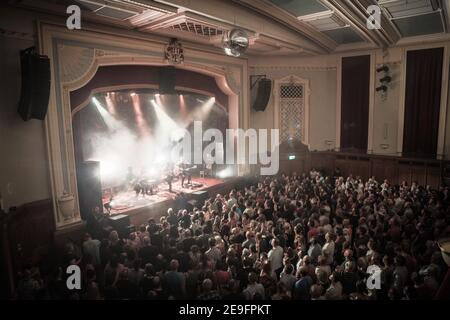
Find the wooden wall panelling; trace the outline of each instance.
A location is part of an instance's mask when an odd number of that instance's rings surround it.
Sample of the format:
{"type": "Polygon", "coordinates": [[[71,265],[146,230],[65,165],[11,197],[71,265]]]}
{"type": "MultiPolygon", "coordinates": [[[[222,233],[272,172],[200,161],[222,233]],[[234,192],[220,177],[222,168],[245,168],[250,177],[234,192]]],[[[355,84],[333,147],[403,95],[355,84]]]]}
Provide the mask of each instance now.
{"type": "Polygon", "coordinates": [[[411,165],[411,182],[416,182],[420,185],[425,185],[426,183],[426,167],[425,163],[417,162],[413,162],[411,165]]]}
{"type": "Polygon", "coordinates": [[[441,182],[441,173],[442,167],[438,164],[428,164],[426,168],[426,185],[430,185],[431,187],[436,189],[440,186],[441,182]]]}
{"type": "Polygon", "coordinates": [[[49,250],[49,246],[52,242],[54,227],[55,226],[53,216],[52,203],[50,199],[25,204],[9,212],[7,229],[10,247],[10,257],[13,267],[16,272],[22,269],[24,265],[37,263],[49,250]]]}
{"type": "Polygon", "coordinates": [[[411,174],[411,168],[409,164],[409,162],[399,161],[397,168],[398,172],[398,183],[403,183],[401,182],[405,181],[409,184],[411,184],[412,179],[411,174]]]}
{"type": "Polygon", "coordinates": [[[434,159],[405,158],[376,155],[358,154],[339,152],[311,152],[309,157],[305,166],[305,170],[309,171],[311,168],[324,169],[327,173],[331,174],[335,168],[339,168],[344,176],[351,174],[354,176],[359,176],[366,179],[374,175],[379,182],[387,178],[391,184],[399,184],[405,181],[409,184],[415,181],[422,185],[429,185],[434,188],[438,188],[442,182],[443,171],[448,162],[434,159]]]}
{"type": "Polygon", "coordinates": [[[398,182],[396,162],[395,160],[378,159],[374,158],[376,159],[371,159],[371,176],[375,176],[375,178],[379,181],[384,181],[386,178],[390,183],[394,183],[394,184],[398,182]]]}

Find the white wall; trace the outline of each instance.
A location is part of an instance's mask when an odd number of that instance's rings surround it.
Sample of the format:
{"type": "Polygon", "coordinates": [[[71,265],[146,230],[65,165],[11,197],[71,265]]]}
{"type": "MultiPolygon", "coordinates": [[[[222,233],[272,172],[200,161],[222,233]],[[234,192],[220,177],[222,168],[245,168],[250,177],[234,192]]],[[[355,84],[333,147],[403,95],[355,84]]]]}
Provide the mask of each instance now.
{"type": "MultiPolygon", "coordinates": [[[[289,58],[285,57],[267,58],[261,57],[249,59],[250,74],[265,74],[269,79],[276,80],[291,75],[309,80],[310,90],[310,98],[309,100],[310,108],[309,137],[311,150],[327,150],[335,148],[335,140],[336,82],[337,74],[335,57],[331,56],[319,56],[314,58],[289,58]]],[[[251,126],[254,128],[274,128],[274,97],[272,95],[265,112],[257,112],[252,109],[251,118],[251,126]]],[[[252,94],[255,94],[257,87],[255,85],[252,94]]]]}
{"type": "MultiPolygon", "coordinates": [[[[373,72],[373,113],[373,130],[369,134],[369,139],[372,139],[372,150],[373,154],[397,155],[398,145],[399,126],[404,119],[400,119],[402,99],[402,94],[404,90],[404,55],[406,50],[419,47],[401,46],[383,50],[371,50],[334,54],[310,58],[300,57],[296,58],[280,57],[251,57],[249,60],[250,74],[265,74],[273,80],[279,79],[289,75],[295,75],[310,80],[310,117],[309,128],[310,150],[324,150],[333,149],[336,145],[336,136],[339,132],[336,109],[340,95],[338,91],[340,81],[339,76],[340,60],[343,56],[354,55],[364,55],[371,54],[374,59],[374,65],[379,66],[386,63],[389,67],[392,81],[388,86],[388,91],[384,98],[381,93],[374,92],[379,83],[379,78],[385,74],[373,72]]],[[[274,101],[272,97],[265,112],[258,112],[252,111],[251,118],[251,125],[256,128],[273,128],[274,101]]],[[[445,156],[450,159],[450,111],[446,113],[445,141],[445,156]]],[[[448,76],[444,73],[444,87],[449,88],[448,76]]],[[[447,96],[447,110],[450,110],[450,100],[447,96]]],[[[433,44],[428,45],[424,44],[420,49],[437,45],[433,44]]],[[[445,59],[450,59],[448,50],[445,59]]]]}
{"type": "Polygon", "coordinates": [[[50,198],[49,173],[45,137],[44,122],[37,120],[23,121],[17,113],[17,107],[20,97],[21,77],[19,51],[36,44],[32,37],[35,36],[33,19],[28,15],[24,15],[18,11],[9,9],[0,11],[0,29],[16,32],[12,34],[0,34],[0,155],[0,188],[5,208],[39,200],[50,198]]]}

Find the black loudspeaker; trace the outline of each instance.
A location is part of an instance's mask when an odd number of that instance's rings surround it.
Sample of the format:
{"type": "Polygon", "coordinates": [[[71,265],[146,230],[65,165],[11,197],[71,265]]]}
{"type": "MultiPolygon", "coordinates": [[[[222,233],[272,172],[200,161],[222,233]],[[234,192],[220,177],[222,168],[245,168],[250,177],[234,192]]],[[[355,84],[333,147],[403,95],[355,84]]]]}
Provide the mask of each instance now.
{"type": "Polygon", "coordinates": [[[130,226],[130,218],[128,215],[120,214],[118,215],[112,216],[108,218],[110,224],[113,229],[117,231],[120,237],[125,238],[123,237],[128,237],[129,234],[134,231],[132,226],[130,226]]]}
{"type": "Polygon", "coordinates": [[[49,99],[51,78],[50,69],[50,59],[46,56],[38,55],[35,50],[35,48],[31,48],[21,51],[21,95],[19,103],[18,112],[24,121],[31,119],[35,119],[44,120],[47,112],[49,99]]]}
{"type": "Polygon", "coordinates": [[[159,77],[159,93],[164,94],[170,94],[175,93],[176,79],[176,68],[171,66],[167,67],[164,67],[160,68],[159,77]]]}
{"type": "MultiPolygon", "coordinates": [[[[192,200],[195,200],[195,205],[199,206],[202,206],[207,199],[208,197],[208,191],[203,190],[199,190],[199,191],[192,192],[191,195],[192,200]]],[[[192,203],[190,204],[194,204],[194,203],[192,203]]]]}
{"type": "Polygon", "coordinates": [[[264,111],[270,98],[272,86],[272,81],[269,79],[264,78],[258,81],[258,86],[256,98],[253,104],[253,109],[257,111],[264,111]]]}
{"type": "Polygon", "coordinates": [[[96,161],[85,161],[77,166],[77,181],[79,201],[81,219],[88,220],[94,212],[97,207],[99,208],[99,212],[102,213],[103,211],[102,194],[102,190],[100,174],[100,162],[96,161]]]}

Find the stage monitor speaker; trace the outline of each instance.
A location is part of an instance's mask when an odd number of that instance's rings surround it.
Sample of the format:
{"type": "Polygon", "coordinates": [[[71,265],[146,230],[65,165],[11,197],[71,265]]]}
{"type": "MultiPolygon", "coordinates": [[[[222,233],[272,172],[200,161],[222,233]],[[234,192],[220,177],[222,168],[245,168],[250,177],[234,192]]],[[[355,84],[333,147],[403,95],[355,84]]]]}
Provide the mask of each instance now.
{"type": "Polygon", "coordinates": [[[44,120],[47,112],[49,99],[51,78],[50,69],[50,59],[46,56],[38,55],[35,50],[35,48],[31,48],[21,51],[20,60],[21,58],[21,95],[19,103],[18,112],[24,121],[31,119],[35,119],[44,120]]]}
{"type": "Polygon", "coordinates": [[[128,237],[130,233],[134,231],[132,226],[130,226],[130,218],[128,215],[120,214],[118,215],[112,216],[108,218],[110,224],[112,228],[118,232],[119,236],[123,238],[128,237]]]}
{"type": "Polygon", "coordinates": [[[175,93],[176,79],[176,68],[171,66],[167,67],[164,67],[160,68],[159,79],[159,93],[164,94],[170,94],[175,93]]]}
{"type": "Polygon", "coordinates": [[[254,110],[259,111],[263,111],[266,109],[268,102],[270,98],[272,86],[272,82],[270,79],[264,78],[258,81],[258,86],[256,98],[252,106],[254,110]]]}
{"type": "Polygon", "coordinates": [[[192,200],[195,200],[197,206],[202,206],[207,199],[208,197],[208,191],[203,190],[199,190],[199,191],[192,192],[191,195],[192,200]]]}
{"type": "Polygon", "coordinates": [[[77,166],[77,181],[79,201],[81,219],[88,220],[94,212],[96,207],[98,207],[101,214],[103,212],[102,189],[100,174],[100,162],[96,161],[85,161],[77,166]]]}

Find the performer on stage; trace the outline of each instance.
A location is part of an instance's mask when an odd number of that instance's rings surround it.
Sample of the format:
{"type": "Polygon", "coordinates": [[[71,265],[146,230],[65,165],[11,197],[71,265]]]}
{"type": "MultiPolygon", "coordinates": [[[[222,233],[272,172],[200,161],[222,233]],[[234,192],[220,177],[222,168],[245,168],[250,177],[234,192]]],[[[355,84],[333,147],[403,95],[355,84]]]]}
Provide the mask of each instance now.
{"type": "Polygon", "coordinates": [[[174,177],[172,173],[170,171],[166,177],[166,182],[168,183],[169,187],[169,192],[172,192],[172,184],[174,177]]]}
{"type": "Polygon", "coordinates": [[[181,166],[181,187],[184,188],[184,183],[187,178],[187,185],[192,185],[192,176],[189,169],[188,164],[184,163],[182,163],[181,166]]]}
{"type": "Polygon", "coordinates": [[[168,162],[165,172],[166,170],[166,177],[165,179],[169,186],[169,192],[172,192],[172,183],[174,179],[174,168],[173,164],[169,164],[168,162]]]}
{"type": "Polygon", "coordinates": [[[134,182],[136,177],[135,176],[133,172],[133,170],[131,166],[129,167],[128,168],[128,172],[126,176],[126,181],[129,185],[130,184],[134,182]]]}

